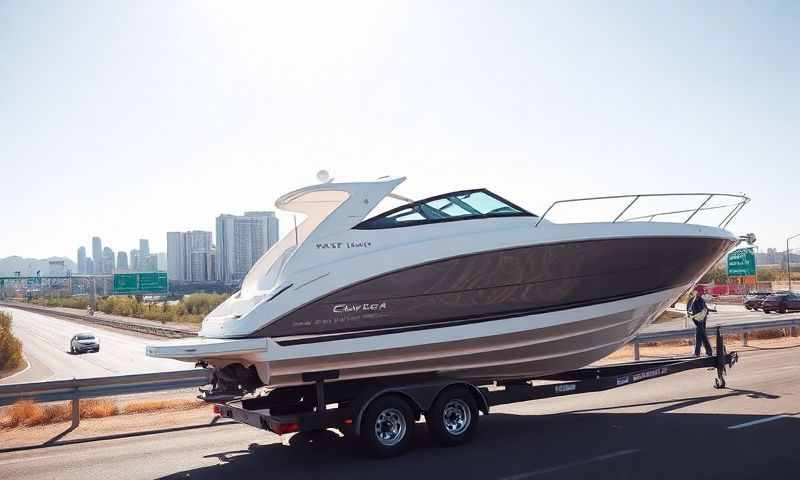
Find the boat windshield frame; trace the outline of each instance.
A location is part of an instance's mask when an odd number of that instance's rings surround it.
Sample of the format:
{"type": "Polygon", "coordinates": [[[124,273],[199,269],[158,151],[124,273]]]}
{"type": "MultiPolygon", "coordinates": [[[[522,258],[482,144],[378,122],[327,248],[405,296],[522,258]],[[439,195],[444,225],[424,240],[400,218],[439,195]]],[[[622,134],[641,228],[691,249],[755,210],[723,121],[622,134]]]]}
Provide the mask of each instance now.
{"type": "MultiPolygon", "coordinates": [[[[515,204],[485,188],[472,189],[455,191],[437,195],[420,200],[404,204],[366,219],[351,228],[359,230],[373,230],[394,228],[469,220],[492,218],[519,217],[538,217],[515,204]],[[510,212],[484,213],[478,212],[451,216],[436,207],[430,205],[430,203],[444,199],[466,195],[475,193],[483,193],[504,206],[514,210],[510,212]],[[406,210],[410,210],[409,214],[415,213],[426,218],[412,220],[398,221],[389,224],[388,217],[406,210]],[[442,215],[434,218],[427,218],[433,216],[442,215]]],[[[459,202],[448,205],[455,205],[463,210],[476,210],[467,204],[463,205],[459,202]]]]}

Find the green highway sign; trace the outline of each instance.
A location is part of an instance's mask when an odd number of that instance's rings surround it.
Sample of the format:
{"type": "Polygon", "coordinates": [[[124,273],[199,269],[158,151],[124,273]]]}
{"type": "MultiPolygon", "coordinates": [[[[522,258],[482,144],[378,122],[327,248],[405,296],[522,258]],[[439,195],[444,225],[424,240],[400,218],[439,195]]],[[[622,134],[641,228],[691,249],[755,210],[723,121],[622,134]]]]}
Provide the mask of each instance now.
{"type": "Polygon", "coordinates": [[[138,291],[138,274],[114,274],[113,279],[113,293],[117,294],[120,293],[134,293],[138,291]]]}
{"type": "Polygon", "coordinates": [[[166,293],[168,290],[168,281],[166,272],[148,272],[146,273],[139,273],[139,287],[141,291],[149,292],[166,293]]]}
{"type": "Polygon", "coordinates": [[[727,258],[727,267],[729,276],[756,276],[756,265],[755,256],[753,248],[745,248],[732,251],[727,258]]]}
{"type": "Polygon", "coordinates": [[[113,294],[129,294],[168,293],[168,282],[166,272],[143,272],[139,273],[114,274],[113,279],[113,294]]]}

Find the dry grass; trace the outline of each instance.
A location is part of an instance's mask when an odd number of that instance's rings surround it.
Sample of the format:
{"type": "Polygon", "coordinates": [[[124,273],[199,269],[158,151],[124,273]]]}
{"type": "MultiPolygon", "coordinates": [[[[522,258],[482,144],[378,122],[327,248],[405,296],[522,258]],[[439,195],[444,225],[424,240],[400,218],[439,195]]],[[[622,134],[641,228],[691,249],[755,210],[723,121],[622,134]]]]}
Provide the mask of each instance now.
{"type": "Polygon", "coordinates": [[[162,400],[146,401],[132,402],[125,405],[123,409],[124,414],[135,414],[144,413],[167,410],[185,410],[202,407],[208,404],[199,400],[177,399],[179,400],[162,400]]]}
{"type": "Polygon", "coordinates": [[[0,427],[5,428],[12,428],[22,426],[32,426],[67,421],[70,417],[70,409],[68,404],[44,405],[37,404],[30,400],[21,400],[11,406],[4,409],[2,417],[0,417],[0,427]]]}
{"type": "MultiPolygon", "coordinates": [[[[36,403],[30,400],[20,400],[13,405],[0,410],[0,428],[29,427],[71,421],[71,403],[45,404],[36,403]]],[[[187,410],[202,407],[207,403],[197,400],[175,399],[173,400],[139,401],[129,402],[121,406],[113,400],[81,400],[80,405],[80,418],[101,418],[125,414],[136,414],[170,410],[187,410]]]]}
{"type": "Polygon", "coordinates": [[[120,411],[115,401],[110,400],[96,400],[84,400],[80,402],[80,418],[101,418],[116,415],[118,415],[120,411]]]}

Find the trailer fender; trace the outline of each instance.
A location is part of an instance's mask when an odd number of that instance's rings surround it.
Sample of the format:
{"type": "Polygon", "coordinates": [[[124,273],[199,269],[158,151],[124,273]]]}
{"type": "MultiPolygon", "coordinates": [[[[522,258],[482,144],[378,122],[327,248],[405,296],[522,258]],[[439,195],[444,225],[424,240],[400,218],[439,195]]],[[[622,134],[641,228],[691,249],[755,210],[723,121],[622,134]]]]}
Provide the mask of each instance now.
{"type": "MultiPolygon", "coordinates": [[[[487,415],[489,414],[489,404],[483,392],[476,386],[467,382],[454,382],[440,389],[436,396],[435,395],[434,400],[445,390],[454,386],[464,386],[473,396],[476,402],[479,411],[487,415]]],[[[429,409],[433,402],[426,406],[426,410],[429,409]]]]}

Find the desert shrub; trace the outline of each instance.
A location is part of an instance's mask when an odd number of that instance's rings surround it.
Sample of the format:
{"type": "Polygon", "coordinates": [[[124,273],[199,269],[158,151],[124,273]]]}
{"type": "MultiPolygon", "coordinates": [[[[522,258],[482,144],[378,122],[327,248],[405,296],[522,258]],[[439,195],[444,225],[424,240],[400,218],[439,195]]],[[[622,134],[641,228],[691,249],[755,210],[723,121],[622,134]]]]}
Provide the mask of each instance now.
{"type": "Polygon", "coordinates": [[[229,295],[219,294],[198,293],[185,296],[181,301],[185,306],[187,313],[197,315],[206,315],[229,297],[229,295]]]}
{"type": "Polygon", "coordinates": [[[5,312],[0,312],[0,370],[6,370],[16,368],[23,363],[22,350],[22,343],[13,335],[12,328],[12,318],[10,314],[5,312]]]}
{"type": "MultiPolygon", "coordinates": [[[[146,319],[164,323],[177,321],[199,323],[202,318],[227,299],[230,295],[199,293],[187,295],[176,303],[160,302],[140,302],[135,296],[108,296],[97,299],[97,310],[107,314],[146,319]]],[[[88,302],[87,298],[73,297],[57,297],[35,299],[32,303],[50,307],[65,307],[86,309],[88,302]]]]}

